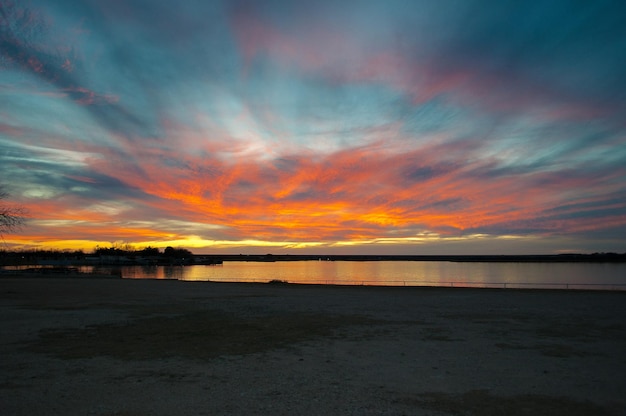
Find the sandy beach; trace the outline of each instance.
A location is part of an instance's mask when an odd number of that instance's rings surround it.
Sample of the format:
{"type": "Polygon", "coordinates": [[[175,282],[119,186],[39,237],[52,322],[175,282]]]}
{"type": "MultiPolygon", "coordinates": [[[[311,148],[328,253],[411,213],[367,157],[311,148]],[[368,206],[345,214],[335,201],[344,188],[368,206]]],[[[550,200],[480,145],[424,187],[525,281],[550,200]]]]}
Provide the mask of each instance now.
{"type": "Polygon", "coordinates": [[[626,415],[626,292],[314,286],[282,284],[242,284],[145,280],[66,278],[0,278],[0,413],[4,415],[256,415],[626,415]]]}

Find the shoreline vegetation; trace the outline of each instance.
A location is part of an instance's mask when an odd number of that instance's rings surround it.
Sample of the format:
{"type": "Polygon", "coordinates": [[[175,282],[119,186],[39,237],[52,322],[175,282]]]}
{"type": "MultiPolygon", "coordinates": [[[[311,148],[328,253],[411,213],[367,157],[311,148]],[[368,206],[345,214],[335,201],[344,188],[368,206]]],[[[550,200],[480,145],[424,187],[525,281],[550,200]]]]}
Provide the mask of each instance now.
{"type": "Polygon", "coordinates": [[[226,261],[249,262],[306,261],[433,261],[466,262],[555,263],[564,262],[595,263],[619,263],[626,262],[626,253],[600,253],[584,254],[580,253],[537,255],[364,255],[298,254],[194,254],[185,249],[168,247],[163,251],[150,247],[139,250],[112,248],[97,248],[92,254],[81,251],[0,251],[0,268],[4,266],[43,266],[60,267],[98,265],[206,265],[221,264],[226,261]]]}

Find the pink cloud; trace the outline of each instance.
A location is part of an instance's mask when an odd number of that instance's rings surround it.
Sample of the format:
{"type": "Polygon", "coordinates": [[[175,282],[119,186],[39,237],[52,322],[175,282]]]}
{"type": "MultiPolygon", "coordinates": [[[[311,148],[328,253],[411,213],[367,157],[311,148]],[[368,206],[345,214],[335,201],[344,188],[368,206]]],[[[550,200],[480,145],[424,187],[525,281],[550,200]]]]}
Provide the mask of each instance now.
{"type": "Polygon", "coordinates": [[[312,23],[295,31],[281,28],[248,10],[234,14],[232,21],[233,31],[244,59],[244,66],[246,73],[257,57],[266,56],[285,67],[323,76],[330,83],[350,83],[365,82],[385,85],[411,97],[416,106],[444,93],[449,101],[468,107],[479,107],[494,113],[529,113],[534,116],[548,120],[567,120],[593,119],[606,116],[614,116],[616,111],[606,103],[593,102],[574,96],[552,84],[539,83],[531,78],[513,70],[496,72],[483,69],[471,62],[455,61],[453,57],[438,56],[425,45],[413,47],[418,49],[409,51],[389,45],[386,50],[366,44],[344,27],[330,25],[322,21],[312,23]]]}
{"type": "MultiPolygon", "coordinates": [[[[235,37],[244,58],[244,68],[247,70],[255,58],[261,55],[267,55],[288,67],[295,67],[311,71],[324,69],[331,71],[331,68],[344,68],[361,54],[359,42],[339,28],[327,24],[311,25],[300,29],[298,33],[288,33],[259,18],[249,11],[240,11],[234,14],[231,23],[235,37]]],[[[342,74],[338,73],[333,75],[341,78],[342,74]]]]}
{"type": "Polygon", "coordinates": [[[23,136],[25,132],[23,128],[14,127],[14,126],[8,124],[0,123],[0,133],[13,137],[19,137],[23,136]]]}

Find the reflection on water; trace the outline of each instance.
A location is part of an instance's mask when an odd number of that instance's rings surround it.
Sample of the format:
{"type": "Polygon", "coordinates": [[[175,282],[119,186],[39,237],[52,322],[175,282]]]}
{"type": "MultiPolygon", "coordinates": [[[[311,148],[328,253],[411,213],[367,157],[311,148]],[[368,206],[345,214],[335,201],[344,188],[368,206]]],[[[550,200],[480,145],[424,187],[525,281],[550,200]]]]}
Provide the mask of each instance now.
{"type": "Polygon", "coordinates": [[[505,287],[617,289],[626,290],[626,264],[620,263],[484,263],[393,261],[294,261],[290,262],[226,262],[222,265],[202,266],[121,266],[122,277],[127,278],[149,278],[206,281],[255,282],[266,282],[277,280],[293,283],[367,285],[412,286],[505,287]]]}

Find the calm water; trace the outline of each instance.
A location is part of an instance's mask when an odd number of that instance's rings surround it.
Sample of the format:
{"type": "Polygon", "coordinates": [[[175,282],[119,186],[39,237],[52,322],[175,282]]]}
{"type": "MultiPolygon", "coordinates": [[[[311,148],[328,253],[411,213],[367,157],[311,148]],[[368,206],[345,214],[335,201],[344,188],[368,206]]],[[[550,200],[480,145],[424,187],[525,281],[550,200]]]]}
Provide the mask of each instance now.
{"type": "Polygon", "coordinates": [[[468,263],[446,262],[384,261],[293,261],[291,262],[226,262],[222,265],[210,266],[134,266],[122,267],[122,277],[127,278],[149,278],[203,281],[258,282],[280,280],[295,283],[409,286],[448,286],[471,287],[604,289],[626,290],[626,264],[622,263],[468,263]]]}

